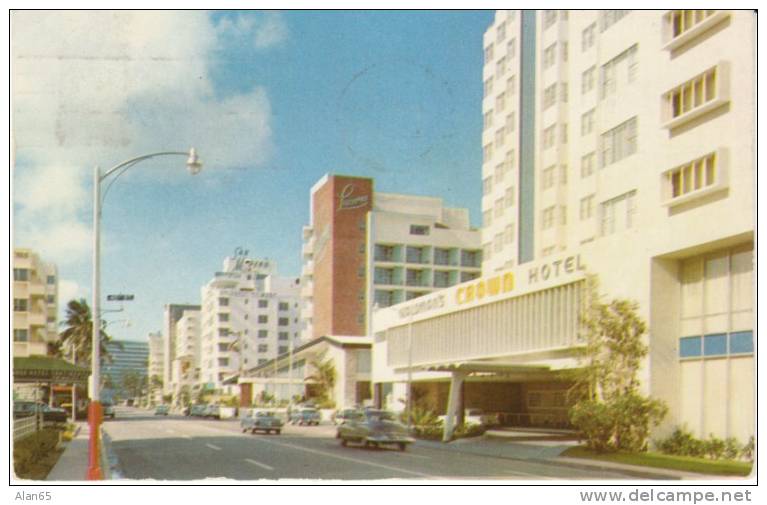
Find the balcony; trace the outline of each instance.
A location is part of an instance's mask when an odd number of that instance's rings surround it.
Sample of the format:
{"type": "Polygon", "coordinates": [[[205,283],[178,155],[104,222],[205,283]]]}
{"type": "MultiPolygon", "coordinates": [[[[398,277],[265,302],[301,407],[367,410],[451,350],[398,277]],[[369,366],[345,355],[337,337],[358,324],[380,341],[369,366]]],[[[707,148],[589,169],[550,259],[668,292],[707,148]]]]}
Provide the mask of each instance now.
{"type": "Polygon", "coordinates": [[[705,32],[730,16],[730,12],[726,10],[712,11],[706,11],[700,10],[696,11],[688,10],[683,11],[672,11],[664,16],[664,42],[663,49],[669,51],[673,51],[694,40],[705,32]]]}

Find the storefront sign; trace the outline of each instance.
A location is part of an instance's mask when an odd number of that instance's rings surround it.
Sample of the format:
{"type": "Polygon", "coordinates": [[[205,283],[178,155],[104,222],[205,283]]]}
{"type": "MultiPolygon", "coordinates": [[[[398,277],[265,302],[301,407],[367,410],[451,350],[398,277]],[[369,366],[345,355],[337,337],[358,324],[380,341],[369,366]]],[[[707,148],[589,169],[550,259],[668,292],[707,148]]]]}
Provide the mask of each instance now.
{"type": "Polygon", "coordinates": [[[439,294],[439,295],[425,299],[411,305],[399,309],[399,317],[403,319],[417,314],[434,310],[445,307],[445,294],[439,294]]]}
{"type": "Polygon", "coordinates": [[[509,292],[514,289],[515,280],[513,272],[508,272],[501,275],[485,279],[482,279],[466,286],[460,287],[456,290],[456,303],[460,305],[500,294],[509,292]]]}
{"type": "Polygon", "coordinates": [[[532,285],[540,281],[546,281],[550,279],[555,279],[565,274],[569,274],[585,270],[585,266],[582,265],[580,255],[575,255],[531,268],[528,271],[528,284],[532,285]]]}
{"type": "Polygon", "coordinates": [[[354,196],[355,186],[352,184],[347,184],[339,194],[339,205],[338,210],[345,210],[363,207],[367,205],[369,201],[369,195],[364,195],[354,196]]]}

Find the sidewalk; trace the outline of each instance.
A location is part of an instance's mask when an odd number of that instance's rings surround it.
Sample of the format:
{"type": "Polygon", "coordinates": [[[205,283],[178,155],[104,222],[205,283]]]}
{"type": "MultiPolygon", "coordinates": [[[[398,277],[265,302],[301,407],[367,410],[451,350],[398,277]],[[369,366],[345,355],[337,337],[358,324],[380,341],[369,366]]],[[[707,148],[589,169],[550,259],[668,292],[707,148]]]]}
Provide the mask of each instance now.
{"type": "Polygon", "coordinates": [[[73,439],[67,443],[62,454],[56,464],[46,478],[47,481],[86,481],[86,477],[88,468],[88,446],[90,430],[87,422],[76,422],[76,433],[73,439]]]}
{"type": "Polygon", "coordinates": [[[567,449],[577,443],[572,441],[541,440],[537,441],[516,441],[511,438],[481,436],[474,438],[461,439],[448,443],[438,441],[418,440],[415,445],[433,449],[460,452],[477,455],[516,460],[525,460],[543,462],[549,464],[566,466],[583,469],[616,471],[626,474],[628,479],[632,477],[645,479],[666,480],[692,480],[711,479],[711,476],[688,472],[600,461],[593,461],[579,458],[559,457],[567,449]]]}

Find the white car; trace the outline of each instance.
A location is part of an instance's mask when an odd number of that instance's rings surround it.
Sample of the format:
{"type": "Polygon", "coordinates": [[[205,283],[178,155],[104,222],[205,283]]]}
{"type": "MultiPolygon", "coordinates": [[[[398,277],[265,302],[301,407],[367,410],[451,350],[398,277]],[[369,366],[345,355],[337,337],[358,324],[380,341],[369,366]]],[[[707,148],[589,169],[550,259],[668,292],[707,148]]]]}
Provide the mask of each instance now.
{"type": "MultiPolygon", "coordinates": [[[[474,408],[464,410],[464,425],[470,425],[472,424],[489,426],[490,425],[496,424],[496,416],[489,414],[485,414],[482,409],[474,408]]],[[[446,415],[443,415],[438,418],[444,423],[446,419],[446,415]]]]}

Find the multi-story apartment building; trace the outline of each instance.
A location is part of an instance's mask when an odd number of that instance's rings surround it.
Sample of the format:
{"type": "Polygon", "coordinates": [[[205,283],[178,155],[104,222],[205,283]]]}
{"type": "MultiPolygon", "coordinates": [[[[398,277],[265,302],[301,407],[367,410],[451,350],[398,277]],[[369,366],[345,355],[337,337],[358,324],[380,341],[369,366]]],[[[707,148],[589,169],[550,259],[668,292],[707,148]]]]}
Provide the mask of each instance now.
{"type": "Polygon", "coordinates": [[[25,357],[33,355],[47,355],[47,344],[54,341],[58,338],[57,312],[58,306],[58,278],[56,266],[42,261],[38,254],[27,248],[14,248],[13,265],[13,356],[18,357],[25,357]]]}
{"type": "Polygon", "coordinates": [[[180,401],[181,391],[185,389],[191,394],[192,389],[199,386],[200,364],[200,319],[201,315],[199,310],[185,310],[176,324],[176,334],[175,357],[172,363],[172,385],[174,401],[180,401]]]}
{"type": "Polygon", "coordinates": [[[239,374],[247,367],[258,365],[285,353],[299,340],[299,280],[295,278],[281,278],[276,273],[276,266],[271,260],[247,258],[247,252],[240,251],[233,257],[228,257],[224,260],[223,271],[215,273],[214,277],[201,289],[202,303],[200,318],[200,381],[206,388],[218,390],[230,394],[235,393],[235,385],[222,385],[226,377],[239,374]]]}
{"type": "Polygon", "coordinates": [[[446,208],[440,198],[373,192],[373,179],[333,175],[325,175],[311,190],[311,225],[304,227],[302,286],[302,318],[305,323],[303,335],[305,341],[327,335],[369,335],[369,314],[375,308],[387,307],[480,276],[481,254],[479,250],[479,232],[470,227],[468,209],[446,208]]]}
{"type": "Polygon", "coordinates": [[[105,356],[101,362],[101,374],[105,382],[111,382],[111,387],[103,387],[102,392],[102,399],[112,399],[117,397],[125,399],[130,398],[131,393],[125,386],[125,377],[133,372],[143,379],[148,379],[149,342],[125,340],[113,340],[106,344],[106,349],[109,355],[109,360],[105,356]]]}
{"type": "Polygon", "coordinates": [[[645,337],[650,353],[641,370],[643,392],[665,401],[670,411],[658,434],[684,424],[698,435],[734,436],[745,442],[754,432],[755,393],[753,288],[754,202],[755,18],[750,11],[498,11],[484,35],[482,208],[483,278],[378,312],[374,317],[374,379],[378,401],[404,396],[404,369],[416,371],[415,380],[431,380],[435,405],[444,410],[446,397],[456,405],[464,381],[467,404],[507,413],[510,422],[566,422],[565,383],[556,378],[557,371],[577,365],[578,321],[584,275],[596,274],[604,297],[633,299],[649,328],[645,337]],[[477,373],[496,374],[494,380],[475,381],[477,373]]]}
{"type": "Polygon", "coordinates": [[[161,381],[163,377],[163,363],[164,345],[161,331],[156,333],[149,333],[148,338],[148,348],[149,352],[148,359],[148,367],[147,371],[150,382],[150,389],[153,395],[151,399],[154,403],[162,403],[162,388],[155,388],[152,383],[155,377],[161,381]]]}
{"type": "Polygon", "coordinates": [[[164,308],[164,315],[162,332],[163,340],[163,395],[174,395],[173,378],[173,363],[176,358],[177,338],[176,339],[177,324],[184,314],[185,311],[200,311],[200,305],[186,304],[167,304],[164,308]]]}

